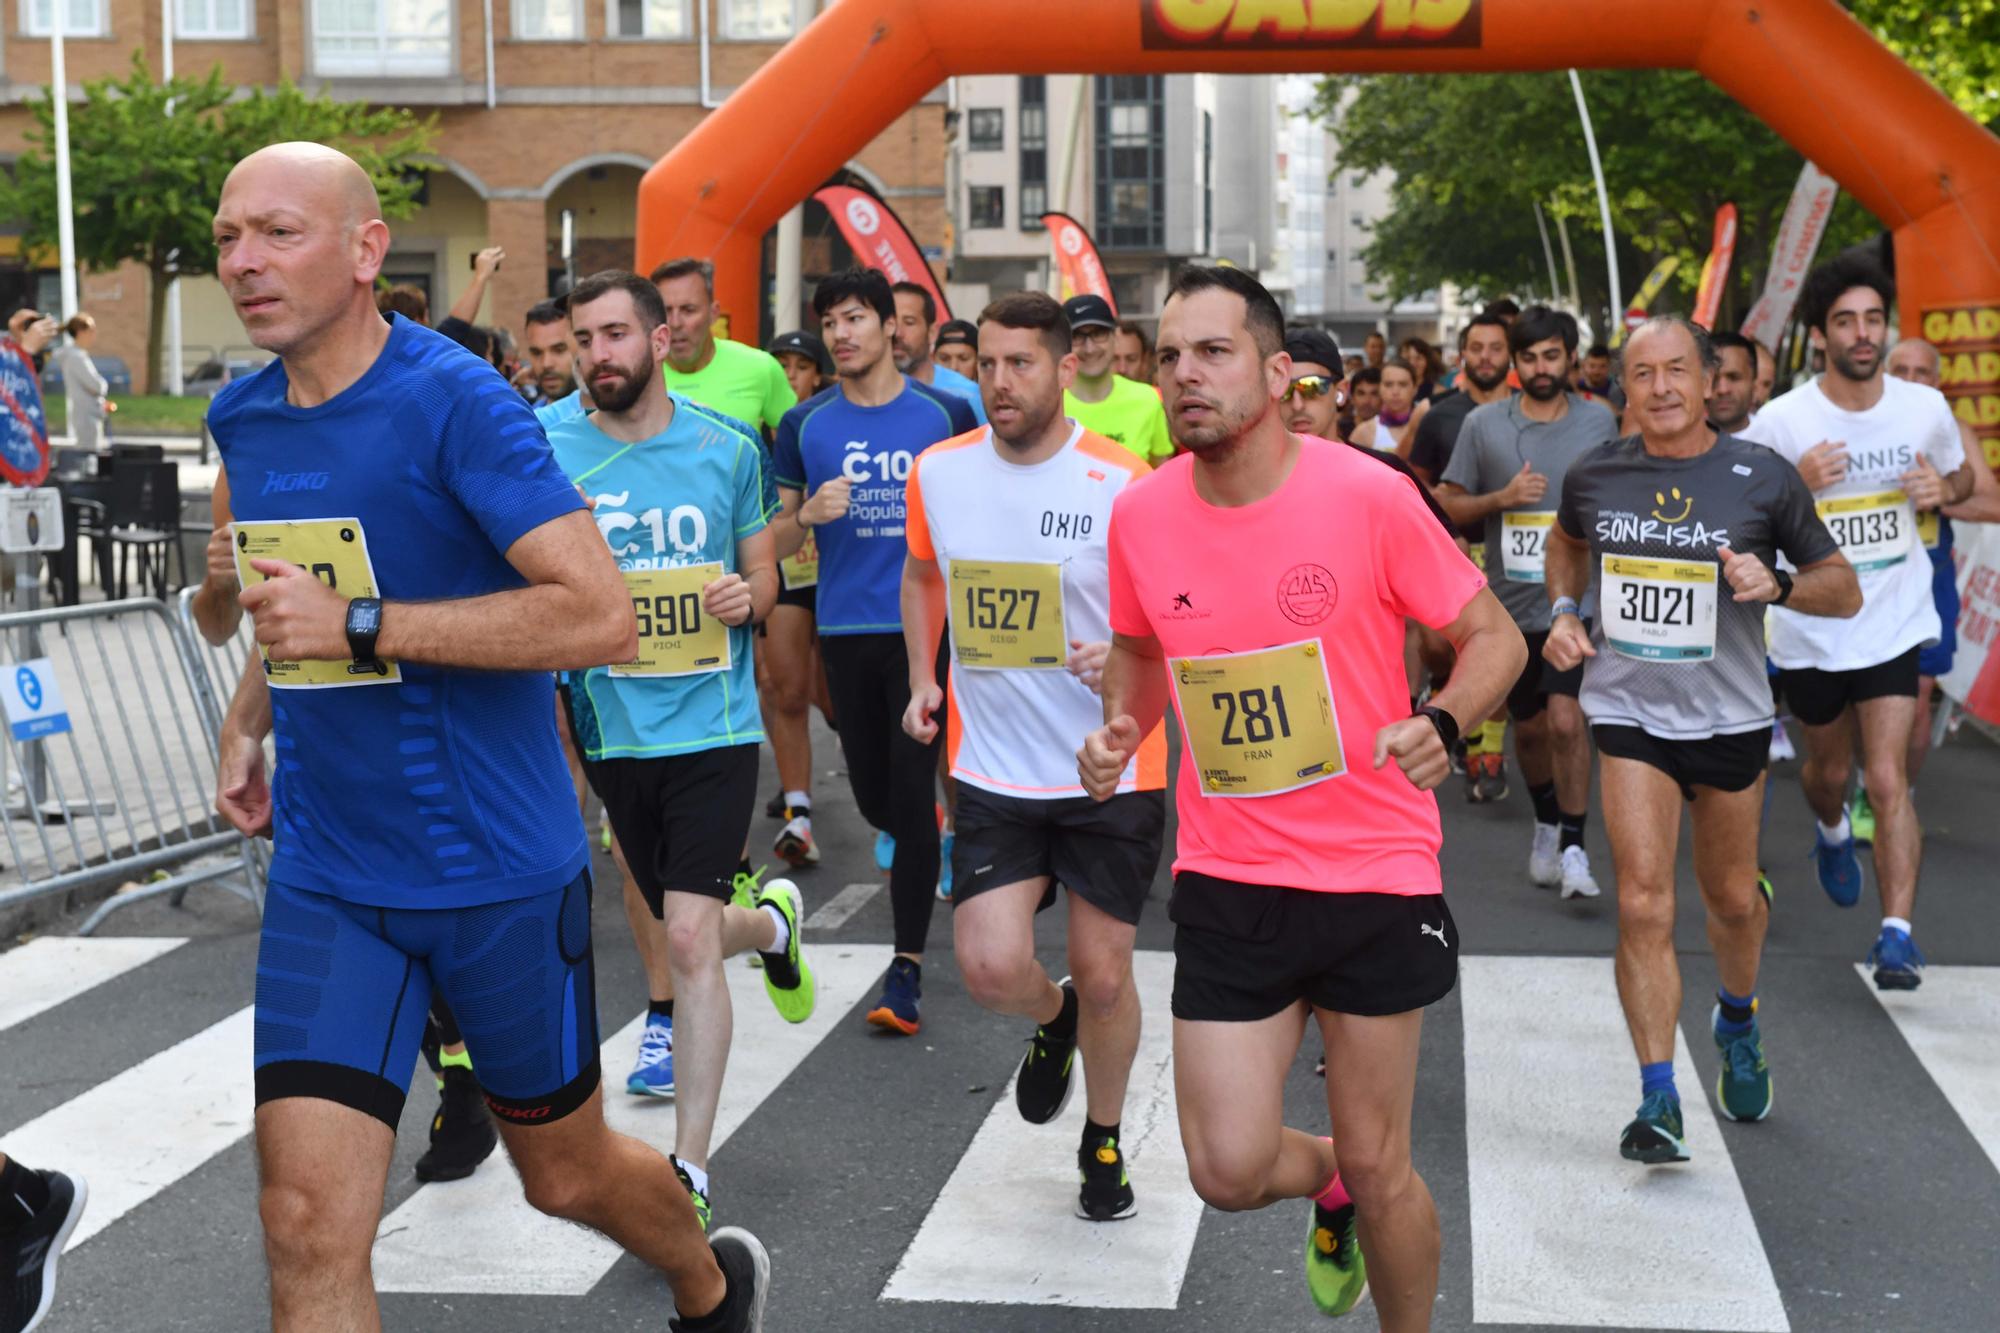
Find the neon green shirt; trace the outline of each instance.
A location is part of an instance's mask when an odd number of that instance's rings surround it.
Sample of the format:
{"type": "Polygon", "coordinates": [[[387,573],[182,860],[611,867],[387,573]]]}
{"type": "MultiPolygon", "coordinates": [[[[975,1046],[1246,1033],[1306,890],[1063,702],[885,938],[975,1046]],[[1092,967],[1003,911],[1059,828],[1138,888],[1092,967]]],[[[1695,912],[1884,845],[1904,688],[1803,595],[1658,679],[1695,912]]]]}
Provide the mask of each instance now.
{"type": "Polygon", "coordinates": [[[1157,393],[1149,386],[1114,374],[1111,392],[1100,402],[1085,402],[1066,390],[1064,397],[1064,412],[1087,429],[1113,440],[1144,461],[1155,464],[1172,456],[1174,451],[1169,435],[1163,405],[1157,393]]]}
{"type": "Polygon", "coordinates": [[[698,371],[685,374],[662,362],[665,385],[695,402],[743,422],[755,430],[765,427],[774,432],[783,416],[798,401],[778,359],[757,348],[718,337],[712,359],[698,371]]]}

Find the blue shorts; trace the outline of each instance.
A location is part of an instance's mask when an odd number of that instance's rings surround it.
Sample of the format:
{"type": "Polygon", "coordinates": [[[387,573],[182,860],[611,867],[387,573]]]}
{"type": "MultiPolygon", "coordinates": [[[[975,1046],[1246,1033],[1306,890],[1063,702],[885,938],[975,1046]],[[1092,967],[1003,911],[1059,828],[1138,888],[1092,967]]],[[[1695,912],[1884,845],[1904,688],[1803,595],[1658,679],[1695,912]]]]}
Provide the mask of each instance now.
{"type": "Polygon", "coordinates": [[[441,909],[394,909],[365,906],[275,883],[267,889],[257,973],[254,1045],[256,1104],[288,1097],[312,1097],[352,1107],[395,1127],[403,1109],[434,988],[454,1013],[490,1108],[502,1119],[519,1124],[551,1123],[581,1106],[597,1088],[600,1077],[590,919],[591,885],[588,869],[559,891],[487,905],[441,909]]]}
{"type": "Polygon", "coordinates": [[[1939,559],[1934,551],[1933,597],[1941,622],[1941,638],[1937,644],[1923,648],[1919,655],[1919,675],[1926,677],[1939,677],[1950,673],[1954,659],[1956,643],[1956,624],[1960,610],[1960,600],[1956,584],[1956,569],[1948,551],[1939,559]]]}

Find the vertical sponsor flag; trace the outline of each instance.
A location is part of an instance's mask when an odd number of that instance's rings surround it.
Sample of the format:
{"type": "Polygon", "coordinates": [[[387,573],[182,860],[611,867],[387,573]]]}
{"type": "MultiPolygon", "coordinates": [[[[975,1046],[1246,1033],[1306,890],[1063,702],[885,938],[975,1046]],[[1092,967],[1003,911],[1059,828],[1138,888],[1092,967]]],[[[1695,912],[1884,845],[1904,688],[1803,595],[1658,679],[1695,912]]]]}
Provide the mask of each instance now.
{"type": "Polygon", "coordinates": [[[861,263],[881,270],[893,282],[914,282],[928,290],[936,304],[940,321],[952,318],[950,308],[921,251],[900,219],[884,201],[853,187],[836,185],[820,188],[812,197],[827,208],[845,239],[861,263]]]}
{"type": "Polygon", "coordinates": [[[1611,344],[1614,348],[1621,346],[1629,330],[1644,322],[1651,304],[1679,266],[1679,257],[1669,255],[1658,263],[1635,292],[1626,313],[1624,325],[1614,330],[1611,344]]]}
{"type": "Polygon", "coordinates": [[[10,337],[0,336],[0,478],[15,486],[33,487],[41,484],[49,470],[49,444],[45,417],[33,359],[10,337]]]}
{"type": "Polygon", "coordinates": [[[1960,523],[1956,528],[1955,554],[1961,605],[1957,626],[1958,643],[1951,671],[1939,679],[1939,687],[1974,715],[2000,726],[2000,631],[2000,525],[1960,523]]]}
{"type": "Polygon", "coordinates": [[[1058,299],[1065,300],[1080,294],[1098,295],[1108,303],[1116,317],[1116,303],[1096,247],[1083,225],[1064,213],[1050,212],[1041,217],[1049,235],[1060,278],[1061,291],[1058,299]]]}
{"type": "Polygon", "coordinates": [[[1759,298],[1741,327],[1743,335],[1775,351],[1793,311],[1803,279],[1809,270],[1838,195],[1838,185],[1809,161],[1802,171],[1784,216],[1772,254],[1771,268],[1759,298]]]}
{"type": "Polygon", "coordinates": [[[1704,328],[1713,330],[1719,310],[1722,292],[1727,283],[1732,264],[1737,233],[1738,213],[1733,201],[1722,205],[1716,214],[1711,252],[1704,264],[1699,284],[1693,321],[1704,328]]]}

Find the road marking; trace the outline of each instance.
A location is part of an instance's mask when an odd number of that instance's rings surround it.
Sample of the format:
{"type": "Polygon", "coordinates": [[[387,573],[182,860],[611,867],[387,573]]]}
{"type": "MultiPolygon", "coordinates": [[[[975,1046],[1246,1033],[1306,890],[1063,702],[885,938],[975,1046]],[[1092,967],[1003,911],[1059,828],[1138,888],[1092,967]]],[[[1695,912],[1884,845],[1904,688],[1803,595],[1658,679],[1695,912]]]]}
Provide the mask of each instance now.
{"type": "Polygon", "coordinates": [[[126,1070],[0,1138],[8,1154],[41,1167],[80,1172],[90,1187],[87,1210],[65,1249],[74,1249],[150,1198],[167,1189],[250,1132],[254,1116],[252,1011],[249,1007],[126,1070]]]}
{"type": "Polygon", "coordinates": [[[2000,1168],[2000,1060],[1996,1060],[1996,1033],[2000,1033],[2000,967],[1927,966],[1921,992],[1877,991],[1867,964],[1859,964],[1858,973],[1996,1168],[2000,1168]]]}
{"type": "Polygon", "coordinates": [[[882,889],[884,881],[849,884],[833,897],[809,914],[804,923],[805,929],[815,931],[829,931],[839,928],[857,913],[882,889]]]}
{"type": "MultiPolygon", "coordinates": [[[[623,1253],[618,1246],[595,1232],[538,1214],[526,1203],[517,1174],[499,1153],[467,1180],[421,1188],[383,1221],[374,1249],[375,1282],[379,1291],[578,1296],[587,1294],[623,1253]]],[[[713,1134],[712,1151],[717,1151],[864,996],[872,996],[883,969],[881,947],[823,947],[808,954],[817,978],[817,1005],[806,1024],[787,1025],[772,1012],[758,971],[732,965],[724,968],[732,999],[735,1038],[713,1134]]],[[[675,1112],[671,1101],[632,1097],[623,1088],[646,1020],[642,1014],[601,1045],[605,1114],[610,1127],[670,1152],[674,1141],[675,1112]]]]}
{"type": "Polygon", "coordinates": [[[48,937],[44,935],[0,956],[0,1031],[12,1027],[161,956],[187,942],[181,937],[48,937]]]}
{"type": "Polygon", "coordinates": [[[1065,1113],[1049,1125],[1032,1126],[1020,1119],[1009,1084],[967,1149],[881,1295],[887,1301],[1175,1309],[1204,1206],[1189,1182],[1173,1095],[1170,1010],[1173,958],[1166,952],[1138,952],[1133,962],[1145,1017],[1123,1120],[1127,1166],[1139,1202],[1136,1216],[1116,1223],[1091,1223],[1075,1217],[1078,1183],[1075,1155],[1085,1117],[1084,1088],[1077,1088],[1065,1113]]]}
{"type": "Polygon", "coordinates": [[[1609,959],[1475,956],[1461,959],[1475,1323],[1788,1332],[1790,1326],[1762,1242],[1705,1088],[1677,1030],[1674,1062],[1692,1161],[1650,1168],[1620,1158],[1615,1138],[1638,1102],[1636,1066],[1609,959]]]}

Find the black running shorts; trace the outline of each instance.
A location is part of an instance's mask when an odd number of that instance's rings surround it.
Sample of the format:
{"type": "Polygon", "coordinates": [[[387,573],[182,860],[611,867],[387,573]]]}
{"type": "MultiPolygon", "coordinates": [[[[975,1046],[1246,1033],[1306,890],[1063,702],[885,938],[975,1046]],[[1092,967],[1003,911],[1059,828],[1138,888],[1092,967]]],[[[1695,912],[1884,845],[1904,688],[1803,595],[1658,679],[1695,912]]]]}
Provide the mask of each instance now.
{"type": "Polygon", "coordinates": [[[1045,876],[1052,881],[1037,910],[1053,904],[1057,884],[1121,922],[1138,924],[1161,853],[1165,823],[1165,797],[1162,791],[1128,792],[1099,803],[1086,796],[1050,799],[1030,799],[997,794],[960,781],[955,819],[952,901],[954,908],[988,890],[1045,876]]]}
{"type": "Polygon", "coordinates": [[[1317,1009],[1364,1016],[1387,1016],[1425,1007],[1449,994],[1457,978],[1458,933],[1442,894],[1409,895],[1363,892],[1327,892],[1225,881],[1193,871],[1177,874],[1168,915],[1175,923],[1176,972],[1171,1005],[1174,1018],[1192,1021],[1248,1022],[1273,1017],[1303,999],[1317,1009]]]}
{"type": "Polygon", "coordinates": [[[1596,725],[1591,730],[1600,755],[1637,761],[1655,767],[1673,779],[1679,786],[1685,800],[1693,801],[1697,785],[1731,793],[1748,789],[1767,768],[1771,731],[1767,725],[1745,732],[1685,740],[1658,738],[1639,728],[1626,725],[1596,725]]]}
{"type": "Polygon", "coordinates": [[[1836,721],[1849,705],[1878,697],[1904,696],[1914,699],[1918,693],[1920,648],[1913,647],[1889,661],[1850,671],[1825,671],[1814,668],[1787,669],[1782,672],[1783,691],[1792,715],[1807,726],[1824,726],[1836,721]]]}
{"type": "Polygon", "coordinates": [[[1549,630],[1528,632],[1524,635],[1528,650],[1527,662],[1505,700],[1509,716],[1517,722],[1531,719],[1544,712],[1549,695],[1563,695],[1573,699],[1579,697],[1583,676],[1582,662],[1565,672],[1555,668],[1543,657],[1543,648],[1549,636],[1549,630]]]}
{"type": "Polygon", "coordinates": [[[663,916],[663,895],[668,889],[729,900],[749,833],[757,792],[760,747],[754,743],[653,758],[612,758],[584,762],[586,779],[603,804],[633,877],[655,917],[663,916]]]}

